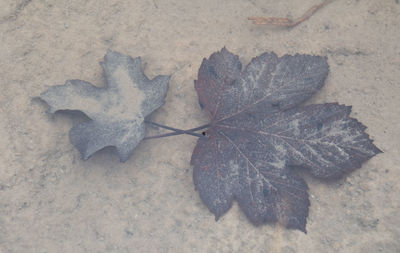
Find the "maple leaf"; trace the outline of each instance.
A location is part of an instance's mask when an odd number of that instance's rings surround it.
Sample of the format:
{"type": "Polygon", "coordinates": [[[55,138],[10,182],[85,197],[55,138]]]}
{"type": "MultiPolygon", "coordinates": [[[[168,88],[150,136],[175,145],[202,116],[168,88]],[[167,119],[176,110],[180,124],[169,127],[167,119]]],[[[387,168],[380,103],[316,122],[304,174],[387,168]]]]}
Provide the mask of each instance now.
{"type": "Polygon", "coordinates": [[[81,111],[92,120],[75,125],[70,131],[70,139],[72,143],[80,152],[84,161],[97,151],[108,146],[116,147],[121,162],[125,162],[138,144],[145,136],[144,118],[164,104],[170,76],[158,76],[150,81],[142,71],[140,57],[134,58],[109,50],[100,64],[103,68],[106,81],[106,87],[100,88],[81,80],[69,80],[63,85],[52,87],[41,94],[40,98],[50,106],[49,111],[53,113],[60,110],[81,111]]]}
{"type": "Polygon", "coordinates": [[[289,228],[298,229],[305,232],[309,205],[307,184],[296,172],[296,168],[304,168],[309,170],[313,176],[326,179],[339,177],[355,169],[360,168],[361,164],[381,151],[375,146],[364,131],[366,127],[355,119],[349,117],[351,107],[332,103],[297,107],[322,87],[329,70],[326,57],[295,54],[294,56],[286,55],[279,58],[273,53],[265,53],[253,59],[243,71],[239,58],[224,48],[219,52],[212,54],[210,58],[203,60],[195,84],[200,104],[208,114],[211,122],[205,138],[199,138],[190,162],[194,167],[194,182],[202,200],[217,219],[231,208],[234,198],[252,223],[256,225],[268,222],[278,222],[289,228]]]}

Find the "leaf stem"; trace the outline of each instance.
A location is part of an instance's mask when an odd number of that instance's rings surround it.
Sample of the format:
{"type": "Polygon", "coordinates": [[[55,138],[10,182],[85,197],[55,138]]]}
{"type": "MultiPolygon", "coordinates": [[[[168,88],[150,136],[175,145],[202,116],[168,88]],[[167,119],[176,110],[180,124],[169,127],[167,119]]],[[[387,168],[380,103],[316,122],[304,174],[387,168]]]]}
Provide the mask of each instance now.
{"type": "Polygon", "coordinates": [[[184,130],[176,128],[163,125],[155,122],[149,121],[145,121],[145,123],[149,124],[162,128],[173,131],[174,132],[170,133],[158,135],[146,137],[143,139],[150,139],[166,137],[185,134],[191,135],[197,137],[204,137],[204,135],[196,133],[194,132],[200,130],[201,130],[210,126],[211,125],[207,124],[194,128],[186,130],[184,130]]]}
{"type": "Polygon", "coordinates": [[[161,138],[166,137],[179,135],[186,134],[201,138],[201,137],[205,137],[201,134],[194,133],[186,132],[188,133],[176,132],[172,132],[170,133],[169,133],[158,135],[146,137],[145,136],[144,140],[149,139],[161,138]]]}
{"type": "Polygon", "coordinates": [[[186,130],[187,131],[192,131],[190,132],[201,130],[207,128],[211,127],[210,126],[210,124],[204,124],[206,125],[202,125],[198,127],[186,130]]]}

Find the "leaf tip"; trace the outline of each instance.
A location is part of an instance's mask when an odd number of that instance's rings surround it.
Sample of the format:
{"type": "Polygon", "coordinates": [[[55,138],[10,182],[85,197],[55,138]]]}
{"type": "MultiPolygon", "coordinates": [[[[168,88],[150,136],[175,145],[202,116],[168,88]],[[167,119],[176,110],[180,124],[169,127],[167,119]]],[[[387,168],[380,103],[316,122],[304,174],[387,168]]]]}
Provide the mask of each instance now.
{"type": "Polygon", "coordinates": [[[289,217],[289,218],[286,224],[285,225],[286,228],[291,229],[299,230],[307,234],[306,226],[307,222],[307,218],[306,216],[304,220],[299,220],[298,218],[294,217],[289,217]]]}
{"type": "Polygon", "coordinates": [[[82,159],[85,161],[87,161],[91,156],[92,155],[82,154],[81,152],[82,159]]]}
{"type": "Polygon", "coordinates": [[[130,157],[132,154],[133,150],[126,150],[120,147],[116,147],[117,149],[118,156],[121,163],[125,163],[130,157]]]}
{"type": "Polygon", "coordinates": [[[226,47],[225,45],[221,50],[220,52],[223,53],[231,53],[226,47]]]}

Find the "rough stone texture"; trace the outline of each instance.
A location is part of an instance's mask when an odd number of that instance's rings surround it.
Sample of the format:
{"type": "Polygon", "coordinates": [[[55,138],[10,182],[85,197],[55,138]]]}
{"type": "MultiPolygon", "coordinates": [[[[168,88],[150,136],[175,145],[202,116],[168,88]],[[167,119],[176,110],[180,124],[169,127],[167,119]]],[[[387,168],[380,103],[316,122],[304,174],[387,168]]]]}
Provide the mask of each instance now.
{"type": "MultiPolygon", "coordinates": [[[[0,252],[297,252],[398,252],[400,248],[400,193],[400,134],[399,96],[400,92],[400,42],[399,25],[400,5],[394,0],[336,0],[319,11],[307,21],[290,30],[255,26],[247,20],[247,16],[298,16],[319,0],[185,1],[121,1],[90,0],[86,1],[37,0],[23,1],[3,0],[0,4],[0,118],[0,252]],[[194,190],[190,157],[196,140],[190,135],[140,143],[127,163],[120,163],[117,154],[110,152],[98,152],[89,161],[82,161],[79,153],[68,140],[68,131],[76,120],[61,114],[49,117],[44,104],[31,99],[50,87],[75,78],[98,84],[106,84],[98,62],[109,48],[134,57],[142,56],[145,74],[151,78],[161,74],[172,74],[165,105],[154,113],[152,120],[181,128],[195,127],[207,122],[207,116],[200,109],[193,83],[202,59],[225,46],[240,56],[244,65],[254,56],[266,51],[274,51],[279,55],[301,53],[327,56],[331,71],[324,87],[309,103],[335,102],[353,105],[352,115],[368,126],[367,132],[384,153],[372,159],[346,178],[327,185],[315,179],[306,178],[311,194],[311,206],[307,226],[308,234],[275,226],[253,227],[236,206],[217,222],[194,190]]],[[[156,135],[158,129],[149,129],[156,135]]]]}

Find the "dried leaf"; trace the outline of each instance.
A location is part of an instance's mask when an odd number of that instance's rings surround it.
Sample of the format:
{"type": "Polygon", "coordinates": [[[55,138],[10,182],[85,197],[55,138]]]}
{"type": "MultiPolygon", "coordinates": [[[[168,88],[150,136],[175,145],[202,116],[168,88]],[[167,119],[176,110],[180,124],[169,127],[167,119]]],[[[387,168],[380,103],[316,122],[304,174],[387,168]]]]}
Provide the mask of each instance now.
{"type": "Polygon", "coordinates": [[[325,57],[301,55],[277,57],[274,53],[265,53],[253,59],[243,71],[239,58],[224,49],[203,60],[195,85],[200,104],[208,114],[211,122],[205,138],[199,138],[191,162],[194,167],[194,182],[202,200],[217,219],[231,208],[234,198],[238,201],[239,205],[251,222],[257,225],[268,222],[278,222],[289,228],[298,229],[305,232],[309,205],[307,183],[295,172],[299,168],[305,168],[318,178],[336,178],[355,169],[360,168],[361,164],[381,151],[375,146],[364,131],[365,127],[355,119],[348,117],[352,108],[334,103],[299,107],[299,105],[322,87],[328,73],[328,65],[325,57]]]}
{"type": "Polygon", "coordinates": [[[150,81],[141,70],[141,58],[134,58],[112,51],[108,51],[103,62],[100,63],[103,68],[107,85],[103,88],[98,88],[87,82],[80,80],[69,80],[63,85],[52,87],[39,96],[50,106],[49,111],[53,113],[60,110],[82,111],[92,120],[74,126],[70,132],[70,139],[73,145],[78,149],[85,160],[100,149],[109,146],[116,147],[121,162],[125,162],[138,144],[145,136],[144,118],[164,104],[170,76],[158,76],[150,81]]]}

